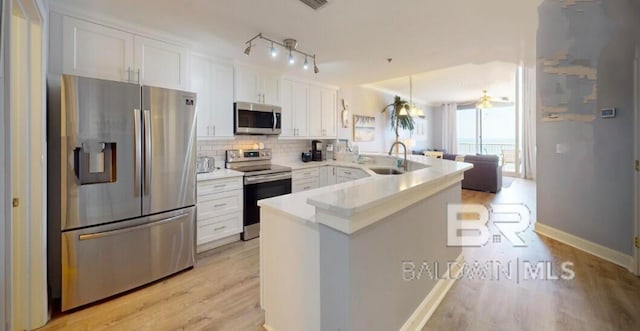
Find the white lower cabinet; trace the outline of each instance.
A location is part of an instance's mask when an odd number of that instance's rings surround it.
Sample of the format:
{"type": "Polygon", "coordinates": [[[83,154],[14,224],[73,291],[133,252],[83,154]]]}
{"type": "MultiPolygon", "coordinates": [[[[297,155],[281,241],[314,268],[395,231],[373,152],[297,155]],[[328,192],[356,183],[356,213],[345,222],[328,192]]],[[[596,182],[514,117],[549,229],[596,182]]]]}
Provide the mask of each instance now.
{"type": "Polygon", "coordinates": [[[360,169],[347,167],[327,166],[322,166],[320,167],[297,170],[293,171],[292,190],[293,193],[299,192],[326,186],[350,181],[370,176],[366,172],[360,169]]]}
{"type": "Polygon", "coordinates": [[[201,246],[242,232],[243,218],[243,188],[242,177],[229,178],[198,182],[197,225],[197,245],[201,246]]]}
{"type": "Polygon", "coordinates": [[[292,172],[292,193],[310,190],[320,187],[320,167],[311,168],[296,170],[292,172]]]}

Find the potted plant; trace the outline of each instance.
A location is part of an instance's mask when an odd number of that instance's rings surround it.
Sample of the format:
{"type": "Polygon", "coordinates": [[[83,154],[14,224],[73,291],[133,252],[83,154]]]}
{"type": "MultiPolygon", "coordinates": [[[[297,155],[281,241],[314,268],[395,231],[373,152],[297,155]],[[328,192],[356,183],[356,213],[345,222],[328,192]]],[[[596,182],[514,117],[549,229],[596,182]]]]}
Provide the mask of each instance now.
{"type": "Polygon", "coordinates": [[[410,103],[396,95],[393,103],[386,106],[382,111],[384,114],[388,109],[390,113],[391,125],[396,137],[396,141],[399,141],[399,129],[413,131],[415,127],[415,123],[413,118],[410,114],[411,107],[410,103]]]}

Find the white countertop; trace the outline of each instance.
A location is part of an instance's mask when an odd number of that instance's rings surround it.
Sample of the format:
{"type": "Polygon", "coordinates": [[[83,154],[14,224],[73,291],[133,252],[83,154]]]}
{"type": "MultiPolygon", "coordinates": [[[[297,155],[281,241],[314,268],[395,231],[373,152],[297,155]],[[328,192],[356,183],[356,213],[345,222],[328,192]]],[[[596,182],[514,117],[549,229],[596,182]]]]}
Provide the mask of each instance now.
{"type": "MultiPolygon", "coordinates": [[[[473,167],[471,164],[446,160],[431,158],[419,155],[408,155],[407,159],[427,167],[398,175],[378,175],[367,168],[372,167],[382,167],[386,165],[376,163],[372,164],[359,164],[351,162],[338,161],[309,162],[278,160],[273,162],[282,165],[291,167],[295,170],[329,165],[350,167],[363,169],[372,176],[345,183],[327,186],[312,190],[280,196],[259,201],[259,205],[276,209],[299,220],[307,222],[316,222],[316,207],[329,210],[346,217],[363,211],[394,195],[410,190],[417,189],[451,176],[456,176],[473,167]]],[[[388,158],[392,162],[396,158],[388,158]]]]}
{"type": "Polygon", "coordinates": [[[229,169],[224,168],[220,168],[208,173],[201,173],[197,174],[197,181],[202,181],[220,179],[236,177],[240,177],[244,176],[244,173],[237,171],[229,169]]]}

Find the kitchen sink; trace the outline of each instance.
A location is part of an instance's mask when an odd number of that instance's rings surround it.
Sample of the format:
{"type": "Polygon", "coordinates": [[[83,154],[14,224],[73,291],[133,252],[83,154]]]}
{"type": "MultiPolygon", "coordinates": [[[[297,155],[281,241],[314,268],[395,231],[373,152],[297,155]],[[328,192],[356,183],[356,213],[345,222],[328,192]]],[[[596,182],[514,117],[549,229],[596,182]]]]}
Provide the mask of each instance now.
{"type": "Polygon", "coordinates": [[[396,175],[403,174],[404,172],[400,170],[393,168],[369,168],[369,169],[377,174],[384,175],[396,175]]]}

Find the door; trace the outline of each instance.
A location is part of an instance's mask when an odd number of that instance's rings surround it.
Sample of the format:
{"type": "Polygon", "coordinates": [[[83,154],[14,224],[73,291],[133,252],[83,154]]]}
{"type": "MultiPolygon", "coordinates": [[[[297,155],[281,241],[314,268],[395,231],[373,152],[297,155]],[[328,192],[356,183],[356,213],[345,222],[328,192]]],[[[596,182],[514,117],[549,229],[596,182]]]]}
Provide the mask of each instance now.
{"type": "Polygon", "coordinates": [[[281,93],[282,120],[282,126],[281,137],[291,137],[295,136],[295,124],[294,120],[293,97],[293,82],[288,80],[282,80],[281,93]]]}
{"type": "MultiPolygon", "coordinates": [[[[213,119],[213,103],[212,105],[214,89],[212,87],[212,74],[211,65],[208,60],[195,56],[191,58],[191,90],[197,93],[198,98],[196,107],[197,111],[197,137],[209,137],[214,136],[213,119]]],[[[230,115],[233,111],[229,111],[230,115]]]]}
{"type": "Polygon", "coordinates": [[[187,72],[186,68],[187,64],[187,51],[182,47],[151,39],[138,36],[135,36],[135,59],[136,69],[140,71],[136,73],[139,84],[175,89],[186,89],[187,85],[187,72]]]}
{"type": "Polygon", "coordinates": [[[62,284],[62,312],[151,282],[194,265],[195,261],[195,207],[187,209],[101,226],[65,232],[62,235],[62,269],[74,271],[63,273],[62,284]]]}
{"type": "Polygon", "coordinates": [[[262,103],[262,94],[259,88],[260,81],[260,77],[257,71],[252,70],[247,68],[237,68],[236,72],[235,91],[235,102],[243,102],[262,103]]]}
{"type": "Polygon", "coordinates": [[[314,86],[309,86],[308,90],[309,92],[308,108],[309,124],[309,136],[314,137],[322,137],[323,135],[322,116],[323,118],[322,109],[322,88],[314,86]]]}
{"type": "Polygon", "coordinates": [[[148,215],[195,205],[195,178],[196,132],[195,111],[196,97],[195,93],[143,86],[142,90],[143,100],[143,131],[144,135],[143,203],[143,214],[148,215]]]}
{"type": "Polygon", "coordinates": [[[233,126],[234,111],[233,102],[233,92],[234,72],[232,66],[223,64],[213,63],[211,67],[211,74],[212,88],[210,92],[212,95],[212,117],[213,135],[217,137],[234,137],[233,126]]]}
{"type": "Polygon", "coordinates": [[[322,89],[322,125],[324,136],[329,137],[337,137],[337,94],[335,90],[329,89],[322,89]]]}
{"type": "Polygon", "coordinates": [[[308,116],[308,88],[306,84],[298,83],[293,83],[293,117],[295,132],[295,136],[305,137],[309,135],[308,116]]]}
{"type": "Polygon", "coordinates": [[[280,81],[278,77],[274,75],[263,74],[261,81],[261,92],[263,96],[263,103],[271,105],[280,105],[280,81]]]}
{"type": "Polygon", "coordinates": [[[63,22],[63,73],[68,74],[89,77],[121,81],[130,81],[137,78],[132,75],[134,42],[132,35],[125,32],[70,17],[64,15],[63,22]]]}
{"type": "Polygon", "coordinates": [[[51,217],[61,217],[61,231],[141,216],[141,201],[140,197],[141,181],[139,174],[141,169],[140,122],[140,87],[135,84],[63,75],[57,86],[54,79],[49,80],[50,103],[49,116],[49,172],[51,196],[60,196],[62,201],[49,201],[51,217]],[[60,91],[62,85],[63,99],[55,103],[56,90],[60,91]]]}

